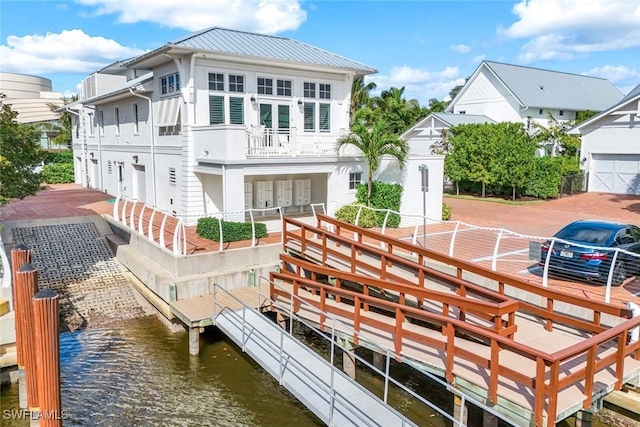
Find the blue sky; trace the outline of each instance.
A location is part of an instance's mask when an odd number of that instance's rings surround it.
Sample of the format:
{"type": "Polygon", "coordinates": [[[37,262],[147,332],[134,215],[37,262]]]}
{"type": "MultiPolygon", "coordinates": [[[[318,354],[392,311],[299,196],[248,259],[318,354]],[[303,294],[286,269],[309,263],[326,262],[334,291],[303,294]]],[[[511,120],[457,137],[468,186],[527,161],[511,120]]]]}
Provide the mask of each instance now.
{"type": "Polygon", "coordinates": [[[116,0],[14,1],[0,0],[0,71],[39,75],[52,79],[54,92],[75,93],[77,84],[90,73],[110,63],[159,47],[172,39],[202,28],[217,26],[291,37],[364,63],[380,70],[373,78],[380,89],[405,86],[407,98],[417,98],[423,105],[431,98],[444,99],[451,88],[462,83],[484,59],[607,78],[624,93],[640,83],[640,0],[398,1],[200,0],[116,0]]]}

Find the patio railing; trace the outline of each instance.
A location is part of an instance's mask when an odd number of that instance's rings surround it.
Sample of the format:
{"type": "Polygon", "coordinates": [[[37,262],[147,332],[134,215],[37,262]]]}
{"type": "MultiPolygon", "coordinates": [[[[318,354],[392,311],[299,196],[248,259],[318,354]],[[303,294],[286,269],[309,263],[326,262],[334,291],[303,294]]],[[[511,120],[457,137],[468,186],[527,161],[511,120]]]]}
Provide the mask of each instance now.
{"type": "Polygon", "coordinates": [[[338,132],[302,132],[295,129],[277,129],[265,128],[257,126],[247,131],[247,157],[296,157],[347,156],[357,156],[361,154],[357,149],[346,148],[337,153],[335,149],[337,140],[346,133],[345,129],[338,132]]]}

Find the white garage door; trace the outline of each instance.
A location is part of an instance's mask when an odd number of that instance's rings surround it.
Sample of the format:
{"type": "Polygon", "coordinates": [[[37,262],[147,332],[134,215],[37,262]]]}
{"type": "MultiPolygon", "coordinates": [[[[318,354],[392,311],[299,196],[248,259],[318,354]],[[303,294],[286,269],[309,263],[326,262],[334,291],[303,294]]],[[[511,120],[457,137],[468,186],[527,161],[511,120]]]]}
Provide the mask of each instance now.
{"type": "Polygon", "coordinates": [[[624,194],[640,194],[640,155],[622,154],[593,154],[592,171],[590,175],[589,191],[624,194]]]}

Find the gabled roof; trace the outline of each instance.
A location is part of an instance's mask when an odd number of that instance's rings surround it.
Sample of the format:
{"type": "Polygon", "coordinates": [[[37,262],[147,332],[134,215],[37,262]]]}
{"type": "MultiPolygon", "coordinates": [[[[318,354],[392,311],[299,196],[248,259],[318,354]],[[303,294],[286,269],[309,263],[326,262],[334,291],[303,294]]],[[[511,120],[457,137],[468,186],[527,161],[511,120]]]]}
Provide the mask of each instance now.
{"type": "Polygon", "coordinates": [[[125,62],[125,66],[137,62],[143,58],[153,56],[172,48],[180,48],[197,51],[236,55],[276,60],[294,63],[300,63],[352,70],[360,74],[369,74],[377,72],[374,68],[293,39],[247,32],[227,29],[216,27],[211,27],[171,41],[163,47],[125,62]]]}
{"type": "Polygon", "coordinates": [[[622,93],[606,79],[569,73],[489,61],[483,61],[463,88],[449,106],[448,112],[483,68],[488,69],[513,95],[522,107],[554,109],[581,111],[589,110],[594,111],[602,111],[622,99],[622,93]]]}
{"type": "Polygon", "coordinates": [[[414,132],[426,129],[424,124],[428,123],[431,118],[436,118],[448,128],[463,124],[472,124],[495,123],[495,121],[486,116],[482,115],[454,114],[454,113],[441,112],[443,113],[432,113],[428,115],[402,134],[401,138],[407,140],[414,132]]]}
{"type": "MultiPolygon", "coordinates": [[[[575,134],[580,134],[580,129],[595,122],[608,115],[618,110],[622,106],[634,101],[636,101],[640,104],[640,83],[618,102],[607,109],[570,129],[568,133],[575,134]]],[[[639,111],[635,114],[640,115],[640,111],[639,111]]],[[[640,105],[636,106],[640,110],[640,105]]]]}

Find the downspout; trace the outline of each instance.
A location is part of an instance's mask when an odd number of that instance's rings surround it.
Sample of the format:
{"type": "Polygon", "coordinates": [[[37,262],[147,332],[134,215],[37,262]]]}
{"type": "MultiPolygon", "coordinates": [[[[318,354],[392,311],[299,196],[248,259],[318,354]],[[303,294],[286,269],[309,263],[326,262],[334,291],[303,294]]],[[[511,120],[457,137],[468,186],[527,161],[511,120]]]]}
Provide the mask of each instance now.
{"type": "Polygon", "coordinates": [[[134,96],[148,101],[149,111],[150,132],[151,136],[150,144],[151,167],[152,181],[153,205],[157,207],[156,179],[155,154],[155,131],[153,117],[153,111],[152,102],[151,98],[140,94],[135,93],[131,87],[129,87],[130,93],[134,96]]]}
{"type": "MultiPolygon", "coordinates": [[[[100,179],[100,190],[105,193],[103,174],[102,155],[101,140],[101,136],[99,128],[97,132],[98,142],[98,163],[99,161],[98,167],[100,179]]],[[[90,109],[94,111],[94,113],[90,113],[93,115],[94,119],[92,124],[95,125],[98,118],[96,114],[97,112],[97,108],[88,106],[86,108],[90,109]]]]}
{"type": "MultiPolygon", "coordinates": [[[[88,188],[88,175],[87,152],[87,147],[86,134],[83,128],[83,134],[84,136],[81,141],[82,145],[81,154],[81,175],[81,182],[84,188],[88,188]]],[[[66,107],[65,106],[64,111],[77,116],[78,123],[77,125],[79,128],[80,124],[81,114],[75,112],[66,107]]],[[[74,137],[72,136],[72,141],[74,137]]],[[[72,131],[72,135],[73,135],[73,130],[72,131]]]]}

